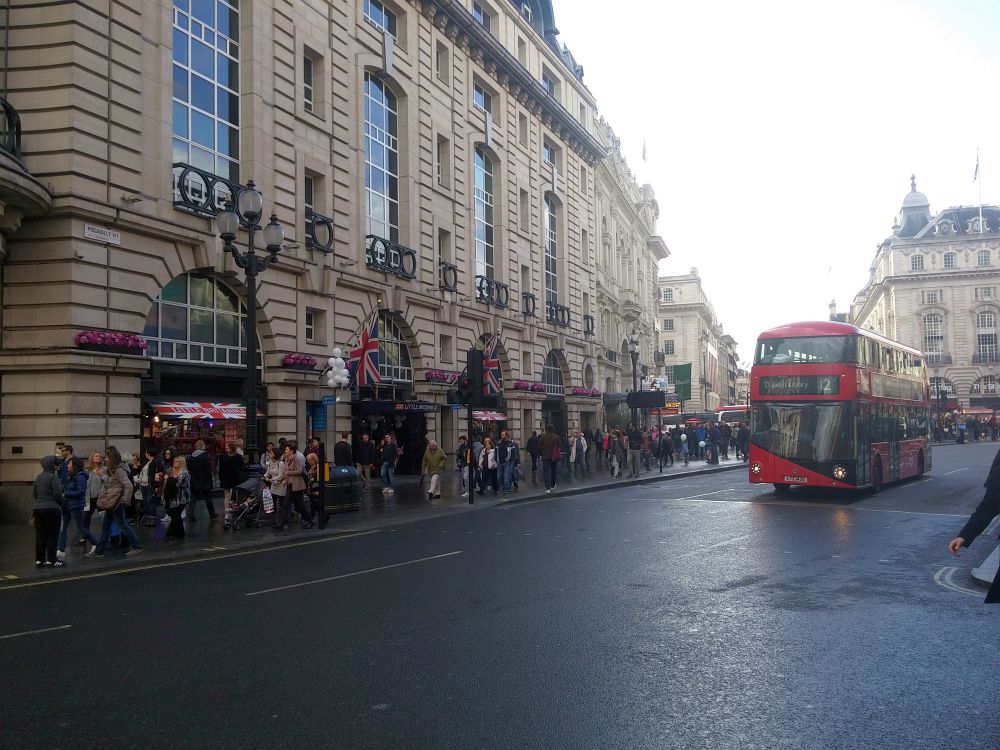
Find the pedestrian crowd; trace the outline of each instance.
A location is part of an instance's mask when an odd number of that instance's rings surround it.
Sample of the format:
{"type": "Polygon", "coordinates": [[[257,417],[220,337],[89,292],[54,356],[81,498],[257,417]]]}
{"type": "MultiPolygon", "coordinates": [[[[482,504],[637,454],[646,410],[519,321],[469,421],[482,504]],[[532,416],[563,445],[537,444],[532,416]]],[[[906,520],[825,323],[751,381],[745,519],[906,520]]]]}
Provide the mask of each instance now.
{"type": "Polygon", "coordinates": [[[937,415],[933,422],[933,440],[938,443],[954,439],[958,444],[963,444],[968,441],[977,442],[981,440],[988,440],[995,441],[1000,440],[1000,419],[995,413],[989,417],[973,415],[966,415],[959,413],[947,412],[937,415]]]}

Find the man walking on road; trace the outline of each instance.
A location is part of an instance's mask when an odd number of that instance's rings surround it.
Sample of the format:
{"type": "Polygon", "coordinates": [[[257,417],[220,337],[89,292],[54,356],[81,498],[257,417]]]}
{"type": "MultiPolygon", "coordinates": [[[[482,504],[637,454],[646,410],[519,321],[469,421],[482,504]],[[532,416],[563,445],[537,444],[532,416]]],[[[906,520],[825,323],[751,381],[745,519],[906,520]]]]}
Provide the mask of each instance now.
{"type": "Polygon", "coordinates": [[[511,490],[514,480],[514,472],[519,459],[519,452],[516,444],[507,431],[503,429],[497,448],[497,457],[502,494],[508,494],[511,490]]]}
{"type": "Polygon", "coordinates": [[[630,423],[627,429],[626,435],[628,443],[628,464],[631,478],[637,478],[639,475],[639,464],[643,437],[641,431],[634,425],[630,423]]]}
{"type": "Polygon", "coordinates": [[[543,462],[543,473],[546,490],[546,494],[551,494],[551,490],[556,486],[556,474],[561,456],[561,439],[555,434],[553,424],[547,424],[539,442],[540,450],[543,462]]]}
{"type": "Polygon", "coordinates": [[[428,495],[428,501],[432,501],[440,498],[440,474],[445,468],[447,464],[447,455],[439,446],[436,440],[432,439],[429,443],[422,460],[422,472],[430,477],[430,481],[428,495]]]}
{"type": "MultiPolygon", "coordinates": [[[[985,495],[960,532],[949,544],[948,548],[952,555],[958,556],[961,548],[970,546],[973,541],[986,529],[995,517],[1000,514],[1000,450],[995,457],[984,485],[986,489],[985,495]]],[[[1000,603],[1000,572],[995,577],[985,599],[985,603],[1000,603]]]]}

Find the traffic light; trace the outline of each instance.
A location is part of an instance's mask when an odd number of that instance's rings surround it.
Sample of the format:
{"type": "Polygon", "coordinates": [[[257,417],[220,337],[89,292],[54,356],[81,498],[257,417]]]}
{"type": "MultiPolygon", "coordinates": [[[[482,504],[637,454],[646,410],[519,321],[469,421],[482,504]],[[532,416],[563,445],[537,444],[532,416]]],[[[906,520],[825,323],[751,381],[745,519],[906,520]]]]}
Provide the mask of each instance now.
{"type": "Polygon", "coordinates": [[[471,390],[468,377],[464,374],[459,378],[454,387],[447,392],[447,398],[449,403],[454,404],[458,404],[469,405],[471,396],[471,390]]]}
{"type": "Polygon", "coordinates": [[[484,389],[483,351],[472,347],[467,354],[467,369],[466,369],[468,385],[470,392],[470,400],[465,402],[471,406],[482,404],[484,389]]]}

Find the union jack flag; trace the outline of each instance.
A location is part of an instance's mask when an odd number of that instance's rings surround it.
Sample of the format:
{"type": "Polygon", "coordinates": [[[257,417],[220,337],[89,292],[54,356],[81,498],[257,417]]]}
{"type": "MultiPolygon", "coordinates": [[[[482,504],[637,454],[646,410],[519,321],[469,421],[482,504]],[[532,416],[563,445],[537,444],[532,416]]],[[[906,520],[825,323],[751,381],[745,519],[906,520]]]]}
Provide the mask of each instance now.
{"type": "Polygon", "coordinates": [[[483,395],[487,396],[500,393],[502,389],[502,379],[499,360],[497,352],[497,347],[499,339],[499,335],[494,335],[488,344],[484,347],[483,358],[483,367],[484,371],[483,386],[483,395]]]}
{"type": "Polygon", "coordinates": [[[379,313],[377,306],[363,328],[359,337],[358,347],[350,351],[350,360],[357,385],[362,386],[380,382],[379,365],[379,340],[378,335],[379,313]]]}

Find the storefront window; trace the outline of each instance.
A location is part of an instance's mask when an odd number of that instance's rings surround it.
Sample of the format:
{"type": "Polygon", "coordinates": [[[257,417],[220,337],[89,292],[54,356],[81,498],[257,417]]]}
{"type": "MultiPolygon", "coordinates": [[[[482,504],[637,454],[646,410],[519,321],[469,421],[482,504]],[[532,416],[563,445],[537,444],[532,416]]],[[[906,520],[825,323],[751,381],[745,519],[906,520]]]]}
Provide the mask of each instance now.
{"type": "Polygon", "coordinates": [[[151,358],[231,366],[245,365],[245,308],[234,291],[212,277],[199,274],[187,274],[173,279],[162,291],[147,318],[144,335],[149,345],[148,354],[151,358]]]}
{"type": "Polygon", "coordinates": [[[413,376],[407,347],[397,323],[390,317],[382,313],[379,320],[379,372],[381,380],[385,382],[412,382],[413,376]]]}

